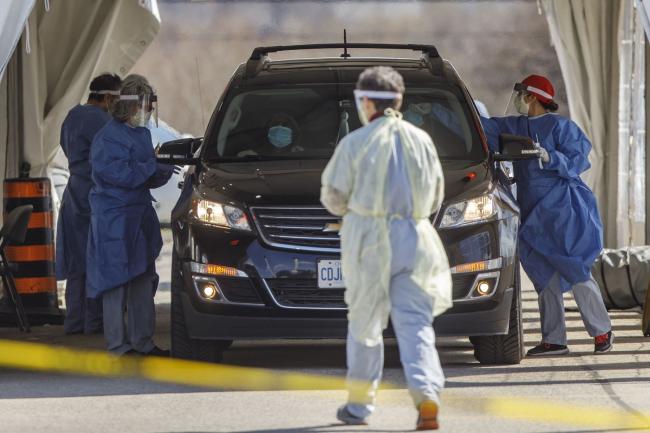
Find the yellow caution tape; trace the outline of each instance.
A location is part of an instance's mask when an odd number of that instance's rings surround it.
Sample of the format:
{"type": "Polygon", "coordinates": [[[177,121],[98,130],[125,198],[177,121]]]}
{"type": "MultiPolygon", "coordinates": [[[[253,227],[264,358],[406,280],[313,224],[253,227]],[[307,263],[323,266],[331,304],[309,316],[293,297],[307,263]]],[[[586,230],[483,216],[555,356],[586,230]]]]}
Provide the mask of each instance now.
{"type": "Polygon", "coordinates": [[[535,421],[551,424],[571,425],[583,427],[589,427],[601,429],[633,430],[650,430],[650,416],[642,414],[636,414],[609,408],[599,408],[563,403],[554,403],[542,400],[522,398],[488,397],[482,407],[485,411],[494,415],[508,418],[535,421]]]}
{"type": "MultiPolygon", "coordinates": [[[[133,356],[117,357],[102,351],[78,350],[41,344],[0,339],[0,366],[12,368],[107,377],[123,377],[142,378],[162,382],[218,389],[258,390],[337,390],[348,389],[352,391],[351,402],[361,402],[368,388],[366,383],[354,383],[340,377],[285,372],[255,368],[222,365],[175,359],[133,356]]],[[[501,417],[556,424],[601,428],[632,429],[650,429],[650,416],[606,409],[555,403],[535,399],[496,397],[474,398],[445,397],[442,403],[458,406],[464,409],[470,408],[501,417]]],[[[390,384],[384,384],[383,389],[398,389],[390,384]]]]}
{"type": "MultiPolygon", "coordinates": [[[[118,357],[101,351],[79,350],[11,340],[0,340],[0,366],[31,370],[98,376],[145,378],[151,380],[186,385],[220,389],[259,390],[335,390],[348,389],[362,396],[367,391],[368,385],[361,382],[355,383],[340,377],[283,372],[255,368],[231,366],[168,358],[154,357],[128,356],[118,357]]],[[[384,389],[395,388],[385,384],[384,389]]]]}

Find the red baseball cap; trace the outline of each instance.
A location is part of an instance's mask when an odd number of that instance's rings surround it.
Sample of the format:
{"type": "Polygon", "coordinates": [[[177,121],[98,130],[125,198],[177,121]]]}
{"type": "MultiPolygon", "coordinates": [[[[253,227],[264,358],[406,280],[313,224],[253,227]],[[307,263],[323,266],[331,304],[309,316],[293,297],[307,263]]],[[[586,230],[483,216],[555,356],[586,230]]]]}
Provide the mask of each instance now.
{"type": "Polygon", "coordinates": [[[555,94],[554,88],[550,80],[543,76],[537,75],[530,75],[522,81],[523,89],[532,94],[539,100],[544,103],[548,103],[552,102],[555,94]]]}

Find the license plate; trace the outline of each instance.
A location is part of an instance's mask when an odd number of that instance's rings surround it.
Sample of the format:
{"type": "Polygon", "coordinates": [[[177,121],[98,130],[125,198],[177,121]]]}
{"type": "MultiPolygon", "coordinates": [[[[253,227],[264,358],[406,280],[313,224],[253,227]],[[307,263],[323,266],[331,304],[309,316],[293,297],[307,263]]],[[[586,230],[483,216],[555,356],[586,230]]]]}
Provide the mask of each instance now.
{"type": "Polygon", "coordinates": [[[341,260],[318,260],[318,288],[323,289],[334,289],[345,288],[341,267],[341,260]]]}

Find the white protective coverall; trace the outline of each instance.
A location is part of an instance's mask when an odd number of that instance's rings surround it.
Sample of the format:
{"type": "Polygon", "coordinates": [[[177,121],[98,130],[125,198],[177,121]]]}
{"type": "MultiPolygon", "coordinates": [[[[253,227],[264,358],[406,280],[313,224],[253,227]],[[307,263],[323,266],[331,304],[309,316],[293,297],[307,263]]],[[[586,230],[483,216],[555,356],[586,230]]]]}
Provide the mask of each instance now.
{"type": "MultiPolygon", "coordinates": [[[[382,331],[386,328],[391,310],[392,273],[399,271],[401,280],[424,291],[413,296],[430,297],[432,309],[426,316],[430,318],[443,312],[451,306],[451,279],[446,252],[429,219],[441,206],[444,193],[444,178],[435,147],[427,133],[401,119],[401,114],[387,109],[386,115],[351,133],[342,139],[322,176],[321,201],[332,214],[344,216],[341,231],[342,255],[342,270],[346,286],[345,299],[348,309],[349,330],[347,343],[371,348],[382,344],[382,331]],[[403,215],[394,213],[389,202],[392,191],[400,176],[389,176],[389,165],[395,161],[397,144],[399,148],[398,156],[405,170],[404,194],[411,194],[407,207],[411,213],[403,215]],[[392,266],[398,257],[400,266],[392,266]]],[[[407,348],[400,343],[400,352],[410,352],[407,348]]],[[[363,418],[371,409],[357,414],[363,418]]],[[[400,296],[409,295],[407,289],[400,296]]],[[[374,383],[379,378],[369,377],[374,383]]],[[[383,356],[380,350],[376,356],[383,356]]],[[[351,352],[348,347],[348,359],[351,352]]]]}

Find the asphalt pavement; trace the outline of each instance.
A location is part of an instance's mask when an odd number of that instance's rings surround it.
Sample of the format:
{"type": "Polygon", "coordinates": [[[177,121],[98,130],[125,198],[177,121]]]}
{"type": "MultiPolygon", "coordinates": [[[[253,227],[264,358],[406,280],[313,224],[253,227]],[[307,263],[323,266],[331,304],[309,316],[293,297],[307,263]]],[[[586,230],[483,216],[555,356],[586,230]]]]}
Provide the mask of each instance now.
{"type": "MultiPolygon", "coordinates": [[[[380,392],[377,409],[368,426],[350,427],[338,425],[334,417],[335,410],[345,399],[344,391],[213,391],[139,380],[86,377],[0,369],[0,432],[45,432],[49,433],[114,432],[206,433],[211,432],[399,432],[413,430],[416,414],[405,388],[395,341],[388,341],[386,350],[385,379],[398,385],[400,389],[380,392]]],[[[639,312],[611,312],[616,340],[613,352],[599,356],[593,355],[593,341],[585,332],[573,301],[567,300],[567,321],[571,354],[566,357],[527,359],[517,366],[481,366],[473,359],[471,346],[466,339],[442,338],[437,342],[447,380],[441,415],[442,432],[540,432],[598,432],[627,431],[624,426],[608,426],[597,421],[621,415],[636,417],[650,413],[650,339],[642,337],[639,312]],[[494,403],[505,397],[514,399],[496,409],[494,403]],[[557,408],[538,412],[547,404],[557,408]]],[[[265,341],[237,342],[225,355],[225,364],[340,376],[345,374],[345,347],[343,341],[326,340],[322,341],[265,341]]],[[[103,349],[103,339],[98,336],[64,336],[61,326],[43,326],[26,335],[12,328],[0,328],[0,338],[17,339],[81,348],[103,349]]],[[[162,281],[156,297],[158,318],[156,340],[161,347],[169,347],[169,285],[170,241],[166,232],[166,245],[158,265],[162,281]]],[[[523,303],[526,345],[531,347],[540,341],[536,295],[527,279],[524,283],[523,303]]]]}

